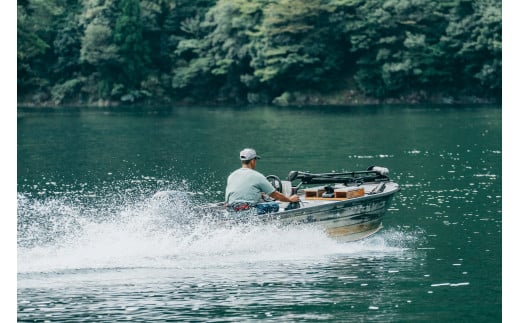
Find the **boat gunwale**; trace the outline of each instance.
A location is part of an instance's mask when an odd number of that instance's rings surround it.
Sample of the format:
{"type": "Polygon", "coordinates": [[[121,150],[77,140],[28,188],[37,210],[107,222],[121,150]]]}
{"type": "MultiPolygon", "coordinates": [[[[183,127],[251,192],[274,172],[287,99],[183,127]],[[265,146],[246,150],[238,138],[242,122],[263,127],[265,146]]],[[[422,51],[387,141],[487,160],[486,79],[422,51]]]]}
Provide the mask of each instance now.
{"type": "Polygon", "coordinates": [[[289,210],[285,210],[274,213],[274,214],[278,214],[281,219],[292,216],[296,213],[302,213],[309,214],[316,213],[327,212],[327,210],[319,210],[322,208],[327,206],[331,206],[331,209],[340,208],[344,207],[348,204],[354,204],[356,201],[361,203],[378,198],[381,198],[393,195],[401,190],[400,186],[394,182],[390,181],[387,183],[391,183],[395,185],[395,187],[383,192],[371,194],[366,194],[362,196],[343,200],[339,201],[335,200],[331,201],[324,201],[328,203],[326,203],[309,206],[306,206],[295,209],[289,210]],[[314,212],[311,211],[314,209],[319,209],[314,212]]]}

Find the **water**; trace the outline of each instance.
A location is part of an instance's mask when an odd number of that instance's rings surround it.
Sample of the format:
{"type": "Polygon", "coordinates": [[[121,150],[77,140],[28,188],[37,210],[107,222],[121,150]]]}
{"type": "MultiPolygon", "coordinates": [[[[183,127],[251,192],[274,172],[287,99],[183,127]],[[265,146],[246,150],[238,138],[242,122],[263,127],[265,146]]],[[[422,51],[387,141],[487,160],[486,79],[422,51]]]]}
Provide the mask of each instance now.
{"type": "Polygon", "coordinates": [[[398,106],[367,107],[241,108],[166,108],[151,112],[137,109],[130,111],[70,109],[44,113],[25,110],[18,110],[18,190],[17,287],[18,321],[70,321],[101,322],[128,321],[375,321],[449,321],[496,322],[502,319],[502,228],[501,109],[496,107],[398,106]],[[250,145],[262,156],[257,170],[283,177],[291,170],[319,172],[363,169],[373,164],[388,167],[401,188],[383,222],[384,229],[367,240],[339,244],[314,227],[247,224],[224,227],[207,222],[195,207],[223,199],[226,175],[239,166],[238,151],[250,145]],[[167,190],[177,198],[162,199],[153,194],[167,190]]]}

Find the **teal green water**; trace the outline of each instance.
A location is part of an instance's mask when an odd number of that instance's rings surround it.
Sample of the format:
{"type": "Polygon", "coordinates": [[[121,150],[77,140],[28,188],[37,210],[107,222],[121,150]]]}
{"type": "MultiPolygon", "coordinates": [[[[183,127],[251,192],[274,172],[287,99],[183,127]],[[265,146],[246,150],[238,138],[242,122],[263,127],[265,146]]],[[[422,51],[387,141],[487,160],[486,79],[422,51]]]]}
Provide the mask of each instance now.
{"type": "Polygon", "coordinates": [[[477,106],[370,106],[366,107],[236,108],[166,108],[153,111],[135,109],[131,111],[109,110],[62,109],[44,113],[18,109],[17,167],[18,215],[18,321],[321,321],[411,321],[448,321],[499,322],[502,317],[502,194],[501,107],[477,106]],[[336,243],[314,227],[281,227],[274,225],[241,225],[234,227],[218,227],[202,221],[194,206],[223,200],[226,176],[239,166],[238,153],[244,147],[254,147],[262,157],[257,166],[259,172],[285,177],[290,170],[321,172],[364,169],[373,164],[390,168],[390,177],[402,186],[383,222],[385,228],[369,239],[350,243],[336,243]],[[152,197],[157,191],[171,190],[179,198],[160,201],[152,197]]]}

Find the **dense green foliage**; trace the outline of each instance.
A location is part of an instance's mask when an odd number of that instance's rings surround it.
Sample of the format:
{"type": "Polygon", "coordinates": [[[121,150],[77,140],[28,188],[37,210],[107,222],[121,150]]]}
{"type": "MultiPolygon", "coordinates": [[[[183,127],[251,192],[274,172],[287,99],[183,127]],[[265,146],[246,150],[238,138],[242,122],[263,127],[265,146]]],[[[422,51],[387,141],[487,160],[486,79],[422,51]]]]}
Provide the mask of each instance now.
{"type": "Polygon", "coordinates": [[[323,95],[345,91],[368,98],[383,99],[398,98],[412,100],[446,99],[468,97],[499,100],[501,95],[502,16],[500,0],[462,0],[440,1],[418,0],[96,0],[18,0],[17,44],[18,48],[18,100],[38,104],[144,102],[162,103],[180,101],[196,103],[220,102],[225,103],[292,103],[296,96],[311,93],[323,95]]]}

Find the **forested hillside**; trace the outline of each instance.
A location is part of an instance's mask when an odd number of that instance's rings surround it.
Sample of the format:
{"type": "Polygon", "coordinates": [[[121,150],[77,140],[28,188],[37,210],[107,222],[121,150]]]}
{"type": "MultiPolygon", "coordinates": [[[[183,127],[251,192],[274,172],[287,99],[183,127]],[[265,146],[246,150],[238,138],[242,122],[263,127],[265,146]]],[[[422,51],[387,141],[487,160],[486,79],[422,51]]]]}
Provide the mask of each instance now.
{"type": "Polygon", "coordinates": [[[126,104],[165,104],[176,102],[191,104],[226,103],[305,104],[375,102],[421,102],[500,101],[502,82],[502,17],[501,0],[460,0],[442,1],[420,0],[106,0],[18,0],[17,20],[18,71],[17,75],[18,103],[41,105],[83,104],[87,105],[126,104]]]}

